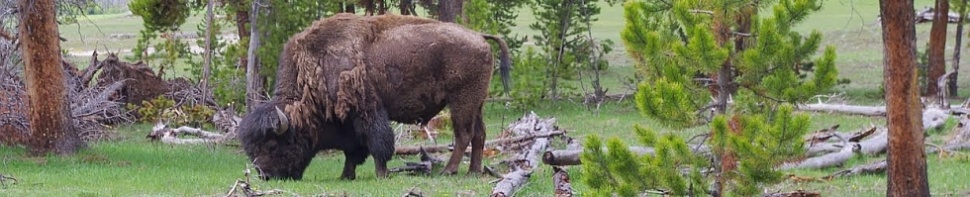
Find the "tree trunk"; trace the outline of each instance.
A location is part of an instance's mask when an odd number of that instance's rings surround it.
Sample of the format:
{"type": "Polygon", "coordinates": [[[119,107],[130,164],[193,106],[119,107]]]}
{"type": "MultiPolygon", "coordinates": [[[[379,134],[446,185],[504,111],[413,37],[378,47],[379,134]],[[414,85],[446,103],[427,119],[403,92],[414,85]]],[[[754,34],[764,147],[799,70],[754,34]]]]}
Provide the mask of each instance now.
{"type": "Polygon", "coordinates": [[[70,107],[67,102],[67,94],[65,76],[61,61],[58,28],[56,19],[55,0],[19,0],[20,24],[20,46],[22,50],[22,59],[25,65],[25,73],[29,105],[29,118],[31,137],[28,146],[32,155],[42,155],[53,152],[60,154],[72,154],[84,146],[84,142],[80,139],[72,121],[69,117],[70,107]]]}
{"type": "Polygon", "coordinates": [[[257,28],[260,4],[262,4],[261,0],[253,0],[252,5],[250,23],[251,30],[250,41],[248,51],[248,59],[246,78],[247,78],[246,103],[247,109],[252,109],[256,103],[262,88],[261,79],[259,73],[259,62],[256,55],[256,52],[260,45],[260,34],[257,28]]]}
{"type": "Polygon", "coordinates": [[[922,126],[920,101],[918,95],[916,64],[915,25],[913,8],[913,0],[880,0],[884,47],[884,80],[886,92],[885,98],[887,103],[887,119],[889,131],[889,144],[887,161],[888,165],[888,172],[887,196],[929,196],[925,156],[923,149],[924,139],[922,126]]]}
{"type": "Polygon", "coordinates": [[[934,14],[934,19],[932,23],[928,53],[929,60],[927,77],[925,78],[926,82],[926,96],[936,96],[940,90],[936,80],[945,73],[945,49],[947,28],[948,22],[949,4],[948,0],[936,0],[936,4],[934,14]]]}
{"type": "MultiPolygon", "coordinates": [[[[241,40],[246,39],[250,37],[250,31],[246,25],[250,24],[249,19],[249,11],[242,9],[247,5],[240,4],[244,1],[239,0],[234,2],[238,3],[236,7],[236,22],[238,34],[238,38],[241,40]]],[[[248,65],[248,53],[240,57],[238,67],[242,67],[242,69],[246,69],[248,65]]]]}
{"type": "Polygon", "coordinates": [[[449,22],[454,23],[461,11],[462,3],[463,5],[464,0],[439,0],[438,7],[438,20],[444,22],[449,22]]]}
{"type": "Polygon", "coordinates": [[[207,98],[209,89],[208,83],[209,79],[212,59],[212,42],[211,40],[215,38],[212,31],[212,25],[214,18],[213,8],[214,0],[208,0],[207,7],[206,31],[205,48],[203,71],[202,76],[200,82],[200,88],[202,96],[202,102],[204,102],[210,98],[207,98]]]}
{"type": "Polygon", "coordinates": [[[958,96],[958,88],[957,86],[960,57],[962,47],[963,29],[965,21],[966,14],[967,0],[961,0],[959,11],[959,16],[958,23],[956,29],[955,41],[953,58],[952,67],[953,74],[948,78],[947,82],[948,96],[955,98],[958,96]]]}

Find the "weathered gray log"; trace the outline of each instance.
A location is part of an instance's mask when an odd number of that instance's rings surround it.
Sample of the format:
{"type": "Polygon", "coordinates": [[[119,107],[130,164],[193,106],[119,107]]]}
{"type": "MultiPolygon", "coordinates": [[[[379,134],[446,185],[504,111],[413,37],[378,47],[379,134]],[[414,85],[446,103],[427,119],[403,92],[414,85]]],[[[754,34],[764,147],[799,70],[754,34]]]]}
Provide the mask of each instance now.
{"type": "MultiPolygon", "coordinates": [[[[540,164],[539,159],[539,155],[545,151],[549,144],[549,137],[537,137],[529,149],[523,150],[512,156],[512,162],[508,162],[511,166],[512,172],[505,174],[492,190],[491,197],[501,197],[514,196],[514,193],[526,183],[527,183],[534,169],[538,168],[540,164]]],[[[542,134],[560,132],[556,126],[554,118],[544,119],[539,119],[534,112],[509,125],[509,130],[513,135],[524,136],[530,136],[538,134],[542,134]]]]}
{"type": "Polygon", "coordinates": [[[816,192],[812,192],[801,190],[795,190],[797,191],[785,192],[781,192],[766,194],[762,196],[764,197],[821,197],[821,194],[820,194],[816,192]]]}
{"type": "Polygon", "coordinates": [[[802,168],[817,169],[841,165],[846,161],[852,158],[854,154],[858,153],[861,148],[858,143],[849,143],[849,145],[844,147],[840,151],[835,153],[831,153],[824,155],[816,157],[812,157],[801,161],[782,164],[782,165],[777,168],[781,169],[797,169],[802,168]]]}
{"type": "Polygon", "coordinates": [[[882,160],[866,164],[857,166],[852,168],[839,171],[825,177],[825,179],[831,179],[835,178],[852,176],[866,174],[870,174],[885,173],[887,165],[886,160],[882,160]]]}

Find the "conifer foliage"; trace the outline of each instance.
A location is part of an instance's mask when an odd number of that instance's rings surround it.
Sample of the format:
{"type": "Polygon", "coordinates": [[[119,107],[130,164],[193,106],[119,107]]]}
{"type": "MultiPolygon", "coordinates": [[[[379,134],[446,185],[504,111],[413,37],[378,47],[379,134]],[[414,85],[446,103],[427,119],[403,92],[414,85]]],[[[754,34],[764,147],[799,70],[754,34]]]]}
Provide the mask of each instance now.
{"type": "Polygon", "coordinates": [[[590,194],[594,196],[617,194],[621,196],[636,196],[645,191],[657,191],[674,195],[732,195],[747,196],[758,195],[760,187],[783,180],[783,175],[774,169],[777,165],[800,156],[804,151],[802,139],[810,124],[808,116],[794,113],[794,104],[807,101],[811,96],[821,93],[838,84],[834,48],[828,47],[819,55],[821,33],[814,31],[806,36],[793,31],[792,27],[821,8],[821,0],[786,0],[768,1],[746,0],[636,0],[624,4],[626,27],[621,34],[629,55],[635,60],[638,75],[642,77],[636,96],[636,104],[642,115],[658,121],[672,129],[683,129],[708,124],[711,131],[704,140],[690,143],[675,134],[661,134],[639,126],[634,127],[641,145],[654,147],[657,154],[638,156],[630,152],[620,139],[608,139],[605,148],[600,138],[593,136],[588,138],[582,158],[585,182],[591,186],[590,194]],[[712,118],[707,114],[712,111],[719,113],[712,118]]]}

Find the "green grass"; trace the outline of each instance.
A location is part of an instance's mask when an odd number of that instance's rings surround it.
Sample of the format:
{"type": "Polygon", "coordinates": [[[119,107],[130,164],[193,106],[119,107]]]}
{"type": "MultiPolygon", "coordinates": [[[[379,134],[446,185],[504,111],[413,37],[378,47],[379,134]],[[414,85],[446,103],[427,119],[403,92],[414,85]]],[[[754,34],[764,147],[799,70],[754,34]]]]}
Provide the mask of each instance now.
{"type": "MultiPolygon", "coordinates": [[[[20,178],[20,183],[0,190],[0,196],[212,196],[224,194],[236,179],[242,178],[247,159],[237,146],[174,146],[150,142],[143,137],[150,128],[144,124],[118,127],[120,139],[89,144],[89,148],[74,156],[33,158],[25,156],[23,147],[0,147],[0,173],[20,178]]],[[[882,104],[882,96],[878,88],[882,83],[882,45],[881,30],[876,20],[879,11],[878,1],[860,0],[828,0],[821,11],[794,28],[800,32],[821,31],[825,44],[837,47],[840,77],[850,79],[852,83],[837,87],[832,93],[843,94],[849,104],[882,104]]],[[[489,193],[493,185],[491,177],[442,176],[431,177],[396,175],[386,180],[375,180],[371,160],[358,169],[358,181],[337,180],[343,163],[342,154],[321,154],[310,165],[303,181],[253,181],[259,189],[279,189],[303,195],[398,196],[413,187],[433,196],[483,196],[489,193]]],[[[629,144],[635,143],[632,125],[638,124],[687,137],[706,131],[706,126],[681,131],[669,129],[639,115],[629,98],[623,101],[607,103],[598,110],[589,110],[577,101],[546,102],[531,110],[543,117],[556,117],[560,128],[568,130],[570,136],[582,139],[590,135],[621,139],[629,144]]],[[[79,17],[80,24],[61,25],[60,32],[68,41],[62,43],[62,48],[72,52],[98,50],[118,51],[133,48],[136,39],[111,39],[112,34],[136,34],[142,27],[141,19],[121,14],[79,17]]],[[[592,23],[592,34],[598,39],[611,39],[616,43],[614,52],[607,56],[612,64],[603,75],[603,82],[610,94],[631,93],[624,82],[634,71],[618,34],[624,27],[622,7],[603,4],[599,21],[592,23]]],[[[884,196],[885,174],[840,179],[827,182],[794,183],[789,182],[767,187],[767,191],[786,191],[798,189],[820,192],[825,196],[884,196]]],[[[964,154],[950,157],[927,155],[931,188],[934,195],[952,195],[970,190],[969,158],[964,154]]],[[[812,115],[812,130],[839,124],[842,131],[853,131],[873,125],[884,125],[886,119],[818,113],[812,115]]],[[[487,103],[485,107],[486,126],[489,138],[495,138],[499,130],[528,111],[511,110],[498,103],[487,103]]],[[[536,171],[528,185],[519,192],[519,196],[549,196],[552,190],[551,167],[543,166],[536,171]]],[[[535,21],[530,8],[522,8],[514,32],[531,36],[538,32],[527,27],[535,21]]],[[[821,177],[842,168],[823,169],[789,171],[798,176],[821,177]]],[[[585,190],[580,167],[568,167],[576,191],[585,190]]],[[[929,23],[917,25],[918,46],[923,47],[928,39],[929,23]]],[[[970,76],[970,51],[964,50],[960,76],[970,76]]],[[[182,31],[192,33],[202,17],[196,15],[188,19],[188,23],[182,26],[182,31]]],[[[949,130],[929,132],[929,142],[940,143],[949,130]]],[[[970,81],[961,77],[961,98],[970,96],[970,81]]],[[[880,158],[854,158],[845,166],[853,166],[880,158]]],[[[416,157],[395,158],[390,165],[400,166],[416,157]]],[[[931,0],[917,0],[916,8],[933,5],[931,0]]],[[[87,57],[71,57],[77,64],[86,65],[87,57]]],[[[500,157],[486,159],[488,165],[498,165],[500,157]]],[[[954,41],[951,37],[948,41],[948,62],[954,41]]],[[[579,81],[566,81],[574,86],[580,91],[579,81]]],[[[422,141],[408,141],[408,145],[429,143],[422,141]]],[[[954,34],[955,26],[951,24],[949,36],[954,34]]],[[[444,138],[438,143],[447,143],[452,139],[444,138]]]]}

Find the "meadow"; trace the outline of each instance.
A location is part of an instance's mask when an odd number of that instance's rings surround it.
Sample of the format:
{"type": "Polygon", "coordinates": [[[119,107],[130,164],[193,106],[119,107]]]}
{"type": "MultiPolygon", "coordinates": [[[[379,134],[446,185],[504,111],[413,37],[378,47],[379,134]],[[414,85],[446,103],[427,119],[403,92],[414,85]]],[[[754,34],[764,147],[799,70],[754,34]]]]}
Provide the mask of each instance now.
{"type": "MultiPolygon", "coordinates": [[[[28,157],[23,147],[0,147],[0,174],[17,177],[19,184],[0,186],[0,196],[223,196],[236,180],[243,179],[248,160],[239,146],[186,145],[170,145],[151,142],[144,137],[152,128],[149,124],[118,125],[116,139],[90,143],[88,148],[73,156],[28,157]]],[[[842,101],[849,104],[882,105],[882,45],[881,30],[876,20],[879,10],[878,0],[826,0],[822,10],[795,27],[804,34],[814,30],[823,33],[824,45],[834,45],[838,52],[837,63],[841,78],[851,79],[851,83],[836,87],[829,93],[842,95],[842,101]]],[[[342,196],[399,196],[414,188],[429,196],[485,196],[491,192],[495,178],[486,176],[465,176],[465,164],[457,176],[413,176],[398,174],[388,179],[375,179],[371,159],[358,169],[358,180],[346,181],[337,179],[343,163],[342,154],[322,153],[310,164],[302,181],[252,181],[256,189],[281,189],[285,195],[342,196]]],[[[630,144],[636,144],[632,126],[637,124],[688,137],[708,130],[704,127],[681,130],[670,129],[640,115],[630,98],[606,103],[598,108],[589,109],[579,101],[567,100],[544,102],[535,108],[524,110],[509,109],[499,102],[485,103],[485,118],[489,139],[493,138],[512,121],[532,110],[541,117],[555,117],[559,127],[569,131],[569,136],[582,139],[590,135],[621,139],[630,144]]],[[[61,48],[71,53],[89,52],[93,50],[123,51],[133,47],[136,38],[112,38],[113,34],[137,34],[142,27],[141,19],[123,14],[89,16],[79,19],[81,23],[61,25],[60,30],[67,40],[61,48]]],[[[624,27],[622,7],[603,4],[603,12],[593,24],[592,33],[597,39],[611,39],[616,43],[614,52],[609,55],[611,66],[604,74],[604,86],[613,94],[633,93],[624,82],[634,71],[631,60],[626,55],[619,33],[624,27]]],[[[789,181],[766,187],[766,192],[787,191],[799,189],[822,193],[823,196],[885,196],[886,175],[865,175],[855,177],[816,182],[797,182],[789,181]]],[[[931,192],[937,196],[967,196],[970,188],[970,156],[962,153],[949,156],[927,155],[931,192]]],[[[852,116],[813,112],[811,131],[839,124],[842,131],[852,131],[886,123],[884,118],[852,116]]],[[[516,195],[521,196],[552,196],[551,167],[544,165],[532,175],[530,182],[516,195]]],[[[969,97],[970,53],[965,52],[961,61],[959,98],[969,97]]],[[[530,9],[522,9],[513,32],[523,35],[533,35],[538,32],[527,27],[535,21],[530,9]]],[[[798,176],[822,177],[842,168],[831,168],[820,170],[797,170],[785,172],[798,176]]],[[[581,192],[586,188],[582,181],[581,166],[567,167],[576,191],[581,192]]],[[[946,128],[928,131],[928,142],[940,144],[954,124],[952,120],[946,128]]],[[[924,47],[929,35],[929,23],[917,24],[918,45],[924,47]]],[[[202,15],[195,15],[182,28],[184,32],[194,33],[202,15]]],[[[857,157],[847,162],[846,167],[866,163],[880,158],[857,157]]],[[[947,57],[952,53],[955,25],[949,25],[947,57]]],[[[389,166],[402,166],[404,161],[415,161],[415,157],[395,157],[389,166]]],[[[931,0],[916,0],[916,9],[933,5],[931,0]]],[[[486,158],[486,165],[497,165],[503,157],[486,158]]],[[[79,65],[85,65],[88,57],[69,57],[79,65]]],[[[410,141],[409,144],[431,144],[426,141],[410,141]]],[[[451,139],[443,138],[438,143],[447,143],[451,139]]],[[[956,98],[953,103],[964,101],[956,98]]]]}

